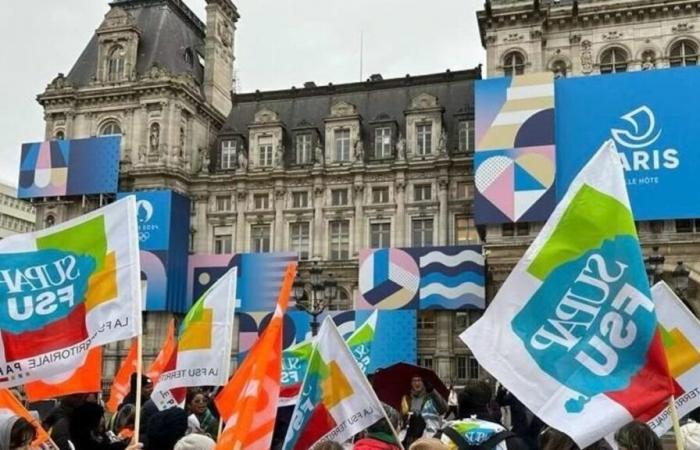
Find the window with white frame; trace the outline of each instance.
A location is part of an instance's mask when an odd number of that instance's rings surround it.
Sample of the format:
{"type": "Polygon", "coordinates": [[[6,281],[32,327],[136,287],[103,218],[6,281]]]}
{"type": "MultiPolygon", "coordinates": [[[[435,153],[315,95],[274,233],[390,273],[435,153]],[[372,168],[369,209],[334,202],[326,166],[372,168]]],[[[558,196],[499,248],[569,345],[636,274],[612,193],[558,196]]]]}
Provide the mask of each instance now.
{"type": "Polygon", "coordinates": [[[110,81],[120,81],[124,76],[126,53],[123,47],[119,46],[114,46],[108,53],[106,64],[107,80],[110,81]]]}
{"type": "Polygon", "coordinates": [[[698,47],[694,42],[687,40],[682,40],[675,43],[671,48],[669,56],[669,63],[671,67],[693,66],[698,64],[698,47]]]}
{"type": "Polygon", "coordinates": [[[619,47],[613,47],[604,51],[600,60],[600,71],[602,74],[613,73],[626,72],[628,67],[628,59],[629,59],[627,51],[619,47]]]}
{"type": "Polygon", "coordinates": [[[433,245],[433,218],[418,218],[416,219],[412,219],[412,245],[415,247],[424,247],[433,245]]]}
{"type": "Polygon", "coordinates": [[[232,251],[232,238],[231,231],[230,227],[216,227],[214,230],[214,241],[213,250],[215,254],[230,254],[232,251]]]}
{"type": "Polygon", "coordinates": [[[231,197],[227,195],[223,196],[216,196],[216,211],[222,212],[231,210],[231,197]]]}
{"type": "Polygon", "coordinates": [[[432,194],[431,184],[415,184],[414,187],[414,201],[418,202],[421,201],[431,201],[431,192],[432,194]]]}
{"type": "Polygon", "coordinates": [[[349,203],[348,189],[333,189],[331,192],[331,206],[343,206],[349,203]]]}
{"type": "Polygon", "coordinates": [[[335,220],[329,222],[329,254],[330,260],[345,260],[349,258],[350,230],[350,224],[348,220],[335,220]]]}
{"type": "Polygon", "coordinates": [[[420,123],[416,125],[416,153],[419,155],[426,155],[432,153],[432,123],[420,123]]]}
{"type": "Polygon", "coordinates": [[[308,207],[309,203],[309,193],[306,191],[296,191],[292,193],[292,208],[304,208],[308,207]]]}
{"type": "Polygon", "coordinates": [[[461,181],[456,183],[455,195],[455,199],[468,199],[469,197],[469,184],[470,183],[461,181]]]}
{"type": "Polygon", "coordinates": [[[458,151],[461,153],[470,153],[474,151],[474,137],[473,122],[465,120],[461,120],[458,125],[458,151]]]}
{"type": "Polygon", "coordinates": [[[378,159],[382,159],[391,157],[392,139],[392,131],[391,127],[376,127],[375,130],[375,134],[374,157],[378,159]]]}
{"type": "Polygon", "coordinates": [[[116,120],[109,120],[103,124],[100,128],[99,133],[100,136],[121,135],[122,131],[119,124],[116,120]]]}
{"type": "Polygon", "coordinates": [[[387,248],[391,246],[391,224],[388,222],[381,223],[370,223],[370,248],[387,248]]]}
{"type": "Polygon", "coordinates": [[[525,70],[525,59],[522,53],[518,51],[510,51],[504,56],[503,60],[503,64],[504,76],[511,77],[517,75],[522,75],[525,70]]]}
{"type": "Polygon", "coordinates": [[[479,236],[473,218],[465,215],[456,215],[454,223],[454,240],[455,245],[462,245],[478,243],[479,241],[479,236]]]}
{"type": "Polygon", "coordinates": [[[269,193],[259,193],[253,195],[254,210],[265,210],[269,209],[269,193]]]}
{"type": "Polygon", "coordinates": [[[296,135],[295,156],[295,164],[308,164],[312,162],[312,137],[311,133],[301,133],[296,135]]]}
{"type": "Polygon", "coordinates": [[[262,252],[270,252],[270,224],[259,224],[257,225],[251,225],[251,252],[261,253],[262,252]]]}
{"type": "Polygon", "coordinates": [[[372,203],[378,204],[389,203],[389,188],[386,186],[380,186],[378,187],[373,187],[371,193],[372,191],[372,203]]]}
{"type": "Polygon", "coordinates": [[[297,252],[300,260],[308,260],[310,251],[310,226],[309,222],[297,222],[293,223],[290,223],[290,246],[292,250],[297,252]]]}
{"type": "Polygon", "coordinates": [[[273,140],[272,136],[259,136],[258,139],[258,167],[271,167],[273,164],[273,140]]]}
{"type": "Polygon", "coordinates": [[[234,169],[236,166],[236,162],[237,144],[235,140],[230,139],[228,140],[224,140],[221,142],[220,163],[220,168],[225,170],[228,169],[234,169]]]}
{"type": "Polygon", "coordinates": [[[335,150],[335,161],[349,161],[351,153],[350,150],[351,145],[350,132],[349,128],[339,128],[334,130],[335,150]]]}

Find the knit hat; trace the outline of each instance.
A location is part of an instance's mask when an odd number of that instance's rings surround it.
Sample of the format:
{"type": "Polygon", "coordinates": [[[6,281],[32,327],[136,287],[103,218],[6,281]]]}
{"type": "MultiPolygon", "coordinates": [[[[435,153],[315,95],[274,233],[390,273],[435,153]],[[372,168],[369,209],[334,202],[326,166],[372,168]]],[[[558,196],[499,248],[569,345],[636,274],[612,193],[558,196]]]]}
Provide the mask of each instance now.
{"type": "Polygon", "coordinates": [[[147,439],[149,446],[149,450],[153,449],[158,450],[172,450],[176,442],[185,435],[187,428],[187,414],[183,409],[176,407],[158,412],[152,416],[148,423],[147,439]]]}
{"type": "Polygon", "coordinates": [[[210,437],[201,434],[197,434],[193,433],[186,436],[179,440],[175,445],[174,450],[213,450],[216,444],[210,437]]]}
{"type": "Polygon", "coordinates": [[[686,450],[700,450],[700,424],[695,422],[690,422],[680,428],[681,433],[684,442],[684,446],[686,450]]]}
{"type": "Polygon", "coordinates": [[[410,446],[409,450],[446,450],[449,448],[438,439],[434,438],[421,438],[416,441],[410,446]]]}

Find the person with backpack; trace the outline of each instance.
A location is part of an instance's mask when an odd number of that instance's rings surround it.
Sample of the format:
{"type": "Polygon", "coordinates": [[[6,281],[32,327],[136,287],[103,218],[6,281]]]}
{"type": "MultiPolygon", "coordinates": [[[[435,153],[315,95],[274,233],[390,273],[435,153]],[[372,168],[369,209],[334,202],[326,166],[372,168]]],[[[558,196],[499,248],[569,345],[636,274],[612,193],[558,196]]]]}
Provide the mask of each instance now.
{"type": "Polygon", "coordinates": [[[450,450],[528,450],[527,444],[516,435],[497,422],[497,415],[491,411],[492,393],[490,385],[482,380],[469,380],[463,391],[458,397],[460,419],[448,422],[436,436],[450,450]]]}
{"type": "Polygon", "coordinates": [[[411,390],[409,394],[402,397],[401,406],[401,412],[406,421],[413,414],[420,414],[425,422],[425,429],[426,435],[431,435],[438,431],[442,425],[442,417],[447,411],[447,404],[440,394],[433,389],[432,386],[426,384],[420,375],[414,375],[411,380],[411,390]]]}

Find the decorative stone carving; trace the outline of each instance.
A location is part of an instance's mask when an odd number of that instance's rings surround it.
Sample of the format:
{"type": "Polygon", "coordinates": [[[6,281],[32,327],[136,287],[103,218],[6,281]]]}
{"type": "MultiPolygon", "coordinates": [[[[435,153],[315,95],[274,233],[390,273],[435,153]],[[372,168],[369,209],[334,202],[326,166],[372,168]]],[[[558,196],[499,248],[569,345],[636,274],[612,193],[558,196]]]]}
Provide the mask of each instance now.
{"type": "Polygon", "coordinates": [[[492,34],[491,35],[487,35],[484,40],[487,45],[494,44],[496,43],[497,39],[496,35],[492,34]]]}
{"type": "Polygon", "coordinates": [[[437,97],[431,95],[426,93],[423,93],[411,99],[411,109],[423,109],[434,108],[438,107],[438,101],[437,97]]]}
{"type": "Polygon", "coordinates": [[[286,193],[286,189],[280,187],[275,189],[275,195],[276,199],[280,200],[284,198],[286,193]]]}
{"type": "Polygon", "coordinates": [[[315,185],[317,186],[314,186],[314,194],[318,197],[323,196],[325,192],[325,190],[324,186],[319,185],[315,185]]]}
{"type": "Polygon", "coordinates": [[[209,173],[210,161],[209,151],[206,149],[201,148],[203,149],[200,149],[200,173],[204,174],[209,173]]]}
{"type": "Polygon", "coordinates": [[[399,192],[403,192],[405,191],[406,183],[403,181],[396,181],[395,186],[396,191],[399,192]]]}
{"type": "Polygon", "coordinates": [[[361,134],[358,132],[356,139],[354,151],[354,157],[356,162],[362,162],[364,159],[364,143],[363,143],[361,134]]]}
{"type": "Polygon", "coordinates": [[[136,27],[136,21],[130,14],[120,7],[113,7],[105,16],[104,20],[98,29],[101,32],[117,28],[132,27],[136,27]]]}
{"type": "Polygon", "coordinates": [[[139,164],[145,164],[147,157],[147,147],[144,145],[140,145],[138,149],[138,160],[139,164]]]}
{"type": "Polygon", "coordinates": [[[443,127],[441,131],[441,132],[438,143],[437,150],[438,155],[445,155],[447,152],[447,134],[445,128],[443,127]]]}
{"type": "Polygon", "coordinates": [[[581,35],[577,34],[572,34],[569,38],[570,45],[571,44],[579,44],[581,41],[581,35]]]}
{"type": "Polygon", "coordinates": [[[48,89],[53,89],[58,90],[72,87],[72,86],[66,79],[63,73],[58,73],[58,74],[51,82],[48,86],[48,89]]]}
{"type": "Polygon", "coordinates": [[[503,39],[505,43],[506,42],[518,42],[523,40],[524,38],[522,34],[518,33],[510,33],[503,39]]]}
{"type": "Polygon", "coordinates": [[[641,68],[643,71],[653,69],[655,68],[655,62],[653,52],[644,52],[643,56],[642,54],[642,59],[641,68]]]}
{"type": "Polygon", "coordinates": [[[158,151],[159,143],[160,127],[158,123],[153,123],[150,127],[149,139],[150,149],[150,153],[155,153],[158,151]]]}
{"type": "Polygon", "coordinates": [[[317,143],[314,149],[314,164],[318,166],[323,166],[324,164],[324,154],[323,149],[319,143],[317,143]]]}
{"type": "Polygon", "coordinates": [[[274,165],[277,168],[283,168],[284,166],[284,157],[285,149],[284,144],[282,139],[280,139],[276,148],[275,160],[274,165]]]}
{"type": "Polygon", "coordinates": [[[592,45],[590,41],[586,40],[581,42],[581,65],[583,74],[590,74],[593,70],[593,58],[591,49],[592,45]]]}
{"type": "Polygon", "coordinates": [[[398,140],[396,145],[397,153],[398,160],[402,161],[406,161],[407,157],[406,150],[406,141],[404,137],[402,135],[400,131],[399,133],[398,140]]]}
{"type": "Polygon", "coordinates": [[[357,110],[356,106],[347,102],[341,101],[331,106],[330,117],[344,117],[357,115],[357,110]]]}
{"type": "Polygon", "coordinates": [[[694,25],[686,22],[682,22],[672,27],[672,31],[675,33],[682,33],[689,32],[694,30],[694,25]]]}
{"type": "Polygon", "coordinates": [[[244,190],[238,190],[237,193],[237,197],[238,201],[243,201],[247,200],[247,192],[244,190]]]}
{"type": "Polygon", "coordinates": [[[538,29],[536,29],[530,31],[530,35],[531,39],[541,39],[543,35],[542,30],[538,29]]]}
{"type": "Polygon", "coordinates": [[[169,76],[168,70],[163,66],[155,62],[148,70],[144,76],[144,78],[151,79],[157,79],[169,76]]]}
{"type": "Polygon", "coordinates": [[[217,34],[223,45],[223,46],[227,48],[232,47],[233,43],[233,33],[230,26],[227,22],[221,21],[223,22],[219,22],[217,29],[217,34]]]}
{"type": "Polygon", "coordinates": [[[618,40],[622,38],[623,34],[623,33],[614,30],[607,33],[603,34],[603,39],[608,40],[618,40]]]}
{"type": "Polygon", "coordinates": [[[275,112],[269,109],[261,109],[255,113],[254,119],[254,123],[258,124],[279,122],[279,115],[275,112]]]}

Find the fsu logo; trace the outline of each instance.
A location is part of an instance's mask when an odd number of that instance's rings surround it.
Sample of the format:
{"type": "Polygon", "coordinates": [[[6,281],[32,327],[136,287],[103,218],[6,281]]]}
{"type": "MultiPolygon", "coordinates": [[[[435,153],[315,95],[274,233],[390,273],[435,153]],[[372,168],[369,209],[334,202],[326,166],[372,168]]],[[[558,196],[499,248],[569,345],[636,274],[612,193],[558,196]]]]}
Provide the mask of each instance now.
{"type": "Polygon", "coordinates": [[[89,279],[96,267],[94,259],[88,256],[81,256],[68,252],[53,250],[41,250],[33,252],[3,255],[0,259],[0,330],[7,360],[12,361],[48,352],[58,348],[63,348],[82,341],[87,338],[87,330],[85,326],[85,317],[86,311],[84,303],[89,279]]]}

